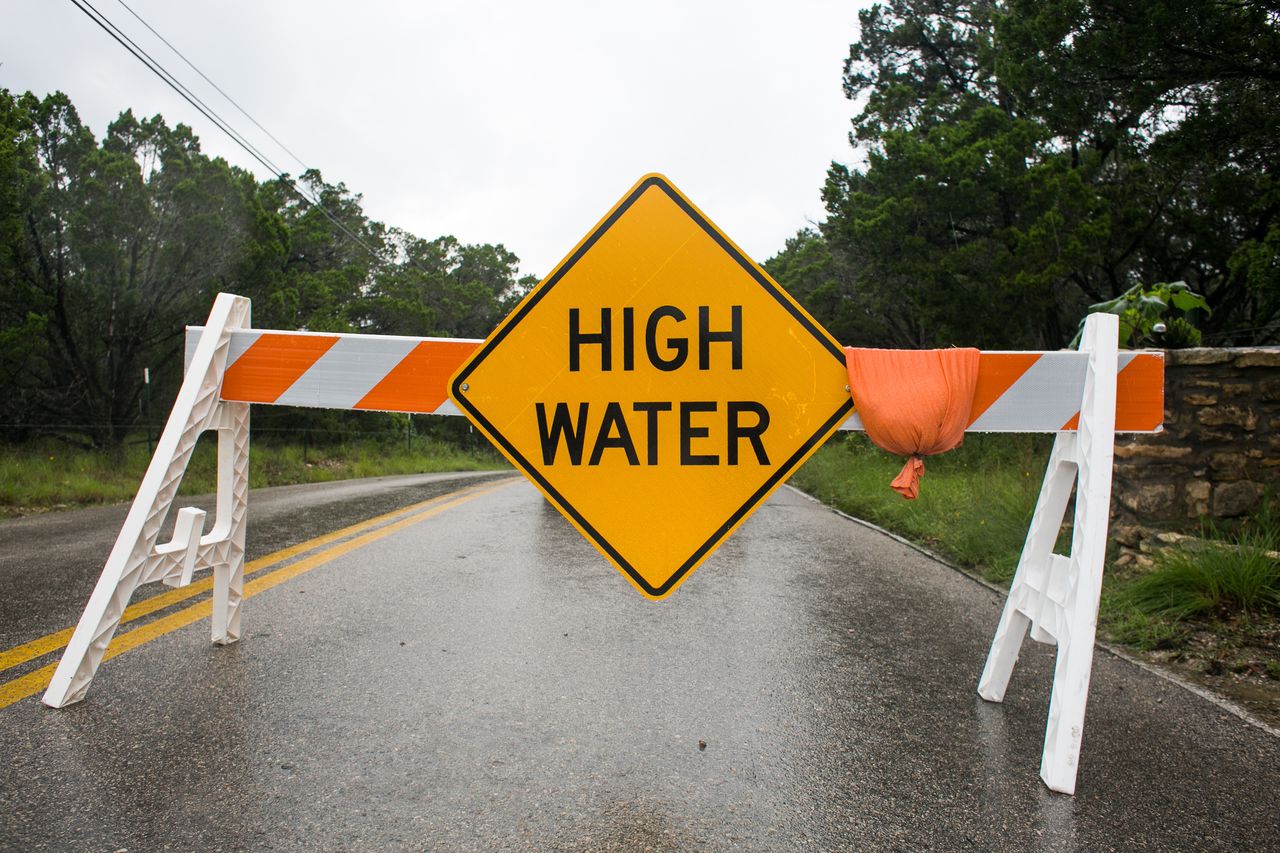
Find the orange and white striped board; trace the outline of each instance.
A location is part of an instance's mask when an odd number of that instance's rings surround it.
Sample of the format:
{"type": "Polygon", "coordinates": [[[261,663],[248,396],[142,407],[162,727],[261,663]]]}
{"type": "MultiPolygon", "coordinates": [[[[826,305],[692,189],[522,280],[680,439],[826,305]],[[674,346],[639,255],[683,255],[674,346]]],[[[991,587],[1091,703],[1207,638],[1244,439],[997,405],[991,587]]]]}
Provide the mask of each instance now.
{"type": "MultiPolygon", "coordinates": [[[[228,401],[321,408],[454,415],[463,414],[448,398],[447,382],[482,340],[274,331],[249,329],[232,331],[220,399],[228,401]]],[[[186,362],[190,362],[203,328],[187,327],[186,362]]]]}
{"type": "MultiPolygon", "coordinates": [[[[452,415],[463,414],[448,398],[447,381],[482,342],[478,340],[255,330],[233,330],[220,399],[228,401],[324,408],[452,415]]],[[[1089,354],[1066,350],[1049,352],[982,352],[968,432],[1058,432],[1076,429],[1089,354]]],[[[1162,428],[1164,413],[1164,363],[1163,352],[1121,352],[1118,358],[1116,432],[1156,432],[1162,428]]],[[[202,326],[187,329],[186,350],[188,363],[200,338],[202,326]]],[[[841,425],[842,430],[862,430],[861,420],[856,412],[841,425]]]]}
{"type": "MultiPolygon", "coordinates": [[[[1076,430],[1089,353],[1065,350],[1048,352],[991,351],[981,353],[978,375],[967,432],[1055,432],[1076,430]]],[[[1156,432],[1162,428],[1164,413],[1164,352],[1122,352],[1118,354],[1116,432],[1156,432]]],[[[840,428],[862,430],[861,420],[855,412],[840,428]]]]}

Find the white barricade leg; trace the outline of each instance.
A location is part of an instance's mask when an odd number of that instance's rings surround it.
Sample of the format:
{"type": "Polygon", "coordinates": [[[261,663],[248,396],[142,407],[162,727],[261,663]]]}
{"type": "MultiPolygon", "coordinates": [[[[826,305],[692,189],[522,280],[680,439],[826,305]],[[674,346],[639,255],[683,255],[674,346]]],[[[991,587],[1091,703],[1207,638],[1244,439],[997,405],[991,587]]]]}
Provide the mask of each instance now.
{"type": "Polygon", "coordinates": [[[1033,640],[1058,645],[1040,776],[1051,790],[1074,794],[1088,692],[1109,521],[1115,425],[1118,319],[1113,315],[1093,315],[1087,320],[1081,348],[1090,354],[1077,431],[1057,436],[1019,564],[979,684],[979,694],[988,701],[1002,701],[1028,625],[1033,640]],[[1076,498],[1070,558],[1052,552],[1074,486],[1076,498]]]}
{"type": "MultiPolygon", "coordinates": [[[[1010,592],[1026,588],[1031,584],[1043,587],[1043,579],[1048,577],[1051,558],[1076,478],[1075,437],[1074,433],[1060,433],[1055,440],[1040,493],[1010,592]]],[[[1002,701],[1028,627],[1031,623],[1030,615],[1015,607],[1013,595],[1007,600],[996,631],[986,665],[979,681],[979,693],[985,699],[995,702],[1002,701]]]]}
{"type": "Polygon", "coordinates": [[[249,425],[247,403],[221,403],[219,395],[232,329],[249,327],[250,302],[242,297],[219,294],[154,455],[108,560],[42,701],[51,707],[61,707],[83,699],[136,587],[159,579],[177,587],[189,582],[195,569],[213,568],[215,580],[213,636],[216,642],[233,642],[239,636],[239,608],[243,579],[245,521],[247,506],[249,425]],[[219,430],[217,508],[214,529],[200,537],[205,514],[198,510],[180,510],[172,542],[157,545],[157,539],[200,434],[209,429],[219,430]]]}
{"type": "Polygon", "coordinates": [[[211,638],[214,643],[225,645],[237,642],[240,637],[240,614],[243,592],[249,477],[249,404],[223,402],[222,407],[222,422],[219,427],[217,507],[218,524],[208,538],[208,545],[215,550],[208,562],[213,571],[214,586],[212,601],[211,638]]]}

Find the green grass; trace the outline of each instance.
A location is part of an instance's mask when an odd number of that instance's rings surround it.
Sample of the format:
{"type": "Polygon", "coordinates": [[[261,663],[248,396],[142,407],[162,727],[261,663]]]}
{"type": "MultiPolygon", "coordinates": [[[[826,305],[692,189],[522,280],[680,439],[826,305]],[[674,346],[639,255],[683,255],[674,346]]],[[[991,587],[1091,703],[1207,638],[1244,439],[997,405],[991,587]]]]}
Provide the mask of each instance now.
{"type": "MultiPolygon", "coordinates": [[[[791,482],[824,502],[915,541],[994,582],[1007,585],[1016,566],[1047,461],[1051,441],[1039,436],[972,435],[960,449],[927,460],[918,500],[905,501],[888,487],[903,461],[878,449],[860,434],[836,436],[795,474],[791,482]]],[[[1197,540],[1185,540],[1154,552],[1151,566],[1107,567],[1099,618],[1104,638],[1148,650],[1172,650],[1178,655],[1239,656],[1262,661],[1261,669],[1272,678],[1280,678],[1280,655],[1270,639],[1280,630],[1280,504],[1272,497],[1261,512],[1233,530],[1204,529],[1197,540]]],[[[1069,526],[1064,525],[1057,552],[1069,550],[1069,526]]]]}
{"type": "Polygon", "coordinates": [[[1160,553],[1153,573],[1139,579],[1124,589],[1122,598],[1143,612],[1175,619],[1204,618],[1223,612],[1259,613],[1280,606],[1280,562],[1266,555],[1269,549],[1248,541],[1233,544],[1203,543],[1160,553]]]}
{"type": "Polygon", "coordinates": [[[1280,520],[1277,516],[1274,499],[1268,499],[1262,510],[1235,532],[1207,527],[1199,539],[1180,542],[1156,553],[1150,570],[1114,572],[1107,580],[1101,614],[1104,627],[1115,640],[1147,649],[1176,648],[1193,630],[1246,631],[1280,618],[1280,520]]]}
{"type": "MultiPolygon", "coordinates": [[[[126,501],[133,498],[150,459],[145,442],[132,441],[116,452],[82,450],[51,440],[16,446],[0,446],[0,518],[50,510],[126,501]]],[[[407,448],[403,437],[389,438],[360,437],[341,443],[305,446],[299,443],[276,441],[254,441],[250,453],[250,484],[252,488],[363,477],[459,470],[482,470],[506,467],[505,461],[486,446],[475,450],[462,449],[448,443],[417,435],[407,448]]],[[[212,493],[216,480],[216,439],[208,433],[198,443],[180,489],[181,494],[212,493]]]]}
{"type": "Polygon", "coordinates": [[[909,538],[995,582],[1007,583],[1012,577],[1040,487],[1051,443],[1040,436],[971,435],[957,450],[927,459],[918,499],[909,502],[888,487],[901,468],[904,461],[877,448],[862,434],[838,435],[812,457],[792,478],[793,484],[845,512],[909,538]]]}

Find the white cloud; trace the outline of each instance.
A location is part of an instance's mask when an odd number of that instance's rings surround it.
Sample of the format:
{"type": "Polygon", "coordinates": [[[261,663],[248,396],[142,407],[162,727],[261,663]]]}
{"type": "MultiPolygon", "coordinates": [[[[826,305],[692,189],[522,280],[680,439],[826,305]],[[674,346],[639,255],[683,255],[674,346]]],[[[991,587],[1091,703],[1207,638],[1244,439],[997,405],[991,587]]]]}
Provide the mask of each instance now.
{"type": "MultiPolygon", "coordinates": [[[[823,216],[819,193],[829,162],[853,159],[846,137],[853,108],[840,91],[841,65],[856,34],[857,4],[812,0],[789,3],[655,0],[644,5],[554,0],[540,2],[407,3],[373,0],[357,3],[233,0],[220,3],[125,1],[305,161],[364,196],[365,210],[373,217],[428,238],[449,232],[468,242],[501,242],[522,257],[524,271],[546,274],[635,180],[648,171],[662,171],[757,261],[775,253],[796,229],[823,216]]],[[[19,91],[65,91],[97,134],[124,108],[193,125],[206,150],[265,176],[266,172],[70,4],[38,0],[7,3],[0,49],[0,86],[19,91]]],[[[298,167],[138,24],[116,0],[89,0],[286,169],[298,167]]]]}

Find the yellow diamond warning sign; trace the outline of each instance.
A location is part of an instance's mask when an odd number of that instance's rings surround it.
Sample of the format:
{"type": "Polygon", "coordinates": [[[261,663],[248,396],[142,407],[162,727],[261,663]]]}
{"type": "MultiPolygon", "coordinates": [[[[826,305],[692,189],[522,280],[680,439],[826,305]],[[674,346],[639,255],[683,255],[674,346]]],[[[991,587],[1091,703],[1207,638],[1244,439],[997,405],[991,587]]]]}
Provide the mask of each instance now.
{"type": "Polygon", "coordinates": [[[450,396],[463,412],[644,595],[664,598],[834,431],[852,410],[842,349],[805,311],[662,176],[643,177],[543,282],[533,289],[450,381],[450,396]]]}

